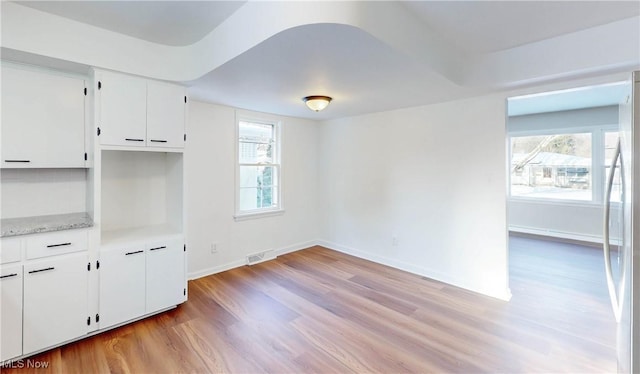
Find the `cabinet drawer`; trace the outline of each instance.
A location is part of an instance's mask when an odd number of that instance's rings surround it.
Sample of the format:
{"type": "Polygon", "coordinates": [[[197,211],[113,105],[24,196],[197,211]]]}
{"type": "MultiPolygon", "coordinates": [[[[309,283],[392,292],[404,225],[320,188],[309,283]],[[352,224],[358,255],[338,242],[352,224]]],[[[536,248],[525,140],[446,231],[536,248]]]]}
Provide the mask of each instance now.
{"type": "Polygon", "coordinates": [[[15,262],[21,261],[21,238],[8,238],[0,240],[0,264],[15,262]]]}
{"type": "Polygon", "coordinates": [[[27,238],[26,243],[26,255],[27,259],[32,259],[56,255],[87,250],[88,248],[88,231],[75,231],[71,230],[62,232],[37,235],[27,238]]]}

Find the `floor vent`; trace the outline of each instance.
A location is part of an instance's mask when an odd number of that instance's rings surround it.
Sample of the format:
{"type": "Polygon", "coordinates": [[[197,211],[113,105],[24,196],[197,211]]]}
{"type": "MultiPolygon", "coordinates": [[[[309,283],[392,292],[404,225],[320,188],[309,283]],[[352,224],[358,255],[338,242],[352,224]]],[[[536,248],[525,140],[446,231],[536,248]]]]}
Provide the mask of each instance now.
{"type": "Polygon", "coordinates": [[[247,265],[252,265],[256,264],[273,259],[276,257],[273,250],[269,250],[265,251],[252,254],[247,256],[247,265]]]}

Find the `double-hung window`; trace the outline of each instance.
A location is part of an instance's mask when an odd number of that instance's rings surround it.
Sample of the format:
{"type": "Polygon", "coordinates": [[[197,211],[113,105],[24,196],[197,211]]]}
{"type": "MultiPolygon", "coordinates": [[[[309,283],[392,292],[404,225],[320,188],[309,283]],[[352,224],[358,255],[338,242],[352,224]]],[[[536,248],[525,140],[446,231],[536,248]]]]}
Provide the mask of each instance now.
{"type": "Polygon", "coordinates": [[[592,133],[587,131],[582,133],[557,133],[529,136],[511,136],[511,196],[518,196],[522,197],[569,200],[592,200],[593,190],[592,133]]]}
{"type": "MultiPolygon", "coordinates": [[[[611,160],[618,137],[615,126],[601,125],[578,131],[570,129],[537,132],[533,134],[510,134],[511,183],[510,197],[553,200],[576,201],[600,204],[604,198],[604,184],[609,172],[611,160]]],[[[612,192],[612,201],[619,201],[620,179],[615,177],[612,192]]]]}
{"type": "Polygon", "coordinates": [[[237,149],[236,218],[250,217],[278,212],[282,211],[281,194],[280,133],[280,123],[267,121],[244,119],[237,120],[237,149]]]}

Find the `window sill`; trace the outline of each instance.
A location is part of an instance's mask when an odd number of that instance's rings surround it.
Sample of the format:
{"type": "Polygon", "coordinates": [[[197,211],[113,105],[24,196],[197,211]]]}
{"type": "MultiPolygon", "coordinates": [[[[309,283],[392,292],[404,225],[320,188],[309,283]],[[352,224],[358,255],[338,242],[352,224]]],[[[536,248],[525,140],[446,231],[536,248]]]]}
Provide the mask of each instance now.
{"type": "Polygon", "coordinates": [[[286,211],[283,209],[276,210],[262,211],[258,212],[244,213],[234,215],[234,219],[236,222],[249,220],[269,217],[282,215],[286,211]]]}
{"type": "MultiPolygon", "coordinates": [[[[604,205],[602,201],[580,200],[549,199],[543,198],[520,197],[516,196],[512,196],[507,198],[508,202],[531,204],[549,205],[562,206],[567,206],[596,207],[600,208],[604,205]]],[[[615,202],[611,202],[612,206],[620,205],[620,202],[615,202]]]]}
{"type": "Polygon", "coordinates": [[[509,196],[507,200],[509,201],[527,203],[534,204],[562,205],[573,206],[602,206],[602,201],[588,200],[582,200],[556,199],[541,197],[509,196]]]}

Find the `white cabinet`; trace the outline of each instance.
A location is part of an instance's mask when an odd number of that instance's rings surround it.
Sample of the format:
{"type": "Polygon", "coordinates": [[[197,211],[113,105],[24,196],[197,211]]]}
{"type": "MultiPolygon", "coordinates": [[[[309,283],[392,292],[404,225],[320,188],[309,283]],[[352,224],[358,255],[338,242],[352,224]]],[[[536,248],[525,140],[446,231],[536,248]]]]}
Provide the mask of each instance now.
{"type": "Polygon", "coordinates": [[[23,286],[22,265],[14,265],[10,266],[1,266],[0,271],[0,329],[1,333],[0,342],[0,361],[11,359],[22,355],[22,313],[23,295],[22,288],[23,286]]]}
{"type": "Polygon", "coordinates": [[[88,263],[88,257],[86,253],[82,253],[29,262],[24,265],[23,346],[24,355],[82,336],[87,333],[88,329],[88,263]]]}
{"type": "Polygon", "coordinates": [[[15,262],[21,261],[22,257],[22,242],[20,238],[8,237],[10,238],[2,238],[0,241],[0,264],[15,262]]]}
{"type": "Polygon", "coordinates": [[[182,235],[170,238],[150,240],[145,244],[131,244],[111,245],[101,249],[100,260],[100,328],[104,328],[128,321],[184,302],[186,298],[185,257],[182,235]]]}
{"type": "Polygon", "coordinates": [[[184,87],[158,82],[149,81],[147,85],[147,146],[159,147],[180,148],[184,148],[185,94],[184,87]]]}
{"type": "Polygon", "coordinates": [[[146,137],[146,98],[147,92],[146,81],[142,79],[119,74],[107,73],[101,73],[99,84],[100,106],[100,119],[98,123],[100,130],[100,144],[145,146],[146,137]]]}
{"type": "Polygon", "coordinates": [[[181,86],[147,80],[140,78],[106,72],[97,72],[99,112],[98,125],[100,129],[99,139],[101,145],[171,148],[184,148],[185,112],[185,89],[181,86]]]}
{"type": "Polygon", "coordinates": [[[85,81],[79,78],[38,71],[11,65],[2,65],[1,110],[1,168],[66,168],[85,167],[85,81]]]}
{"type": "Polygon", "coordinates": [[[99,298],[100,308],[100,328],[107,327],[133,319],[145,314],[145,255],[144,246],[126,246],[121,248],[115,248],[101,251],[100,258],[100,294],[99,298]]]}
{"type": "Polygon", "coordinates": [[[148,313],[182,303],[185,299],[185,280],[183,243],[181,239],[175,239],[168,241],[159,241],[147,245],[146,298],[146,307],[148,313]]]}
{"type": "Polygon", "coordinates": [[[88,230],[64,230],[62,231],[30,235],[25,238],[26,259],[32,259],[88,250],[89,245],[88,230]]]}

